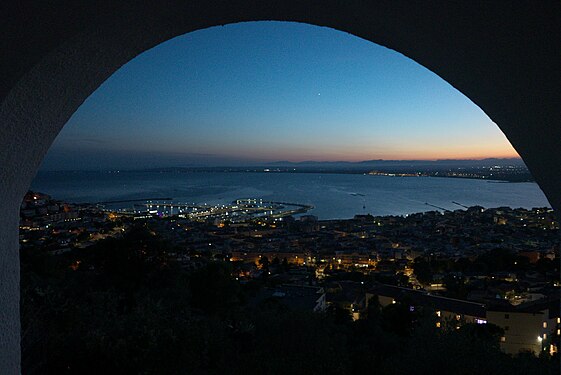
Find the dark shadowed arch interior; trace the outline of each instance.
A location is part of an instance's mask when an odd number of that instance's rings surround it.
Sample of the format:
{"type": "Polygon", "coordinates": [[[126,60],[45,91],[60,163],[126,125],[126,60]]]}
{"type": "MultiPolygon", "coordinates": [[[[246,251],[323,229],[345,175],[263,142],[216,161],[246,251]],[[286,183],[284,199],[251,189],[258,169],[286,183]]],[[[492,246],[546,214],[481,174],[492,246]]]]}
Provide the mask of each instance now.
{"type": "Polygon", "coordinates": [[[272,20],[302,22],[341,30],[398,51],[436,73],[481,107],[501,129],[524,160],[554,208],[561,211],[561,177],[560,72],[561,51],[558,47],[561,5],[557,2],[520,2],[508,4],[500,2],[412,2],[395,0],[381,1],[303,1],[299,0],[265,1],[191,1],[167,0],[156,2],[79,2],[61,0],[54,3],[25,3],[10,1],[3,5],[0,39],[3,47],[0,84],[1,197],[0,240],[0,300],[3,307],[0,313],[0,367],[8,374],[19,374],[19,308],[18,211],[20,202],[45,154],[59,131],[84,100],[116,70],[139,54],[173,37],[207,27],[245,21],[272,20]]]}

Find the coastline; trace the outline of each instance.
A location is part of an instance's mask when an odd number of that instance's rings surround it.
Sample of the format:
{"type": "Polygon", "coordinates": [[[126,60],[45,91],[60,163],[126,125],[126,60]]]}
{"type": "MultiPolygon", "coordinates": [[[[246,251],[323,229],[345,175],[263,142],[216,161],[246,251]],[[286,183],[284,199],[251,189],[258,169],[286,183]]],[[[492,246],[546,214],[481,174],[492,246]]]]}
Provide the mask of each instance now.
{"type": "Polygon", "coordinates": [[[529,172],[523,173],[516,173],[494,176],[492,174],[472,172],[470,175],[462,175],[458,172],[447,170],[420,171],[417,169],[382,169],[374,171],[370,169],[334,169],[312,168],[281,168],[259,167],[171,167],[166,168],[103,170],[51,170],[39,171],[38,174],[66,174],[89,173],[114,174],[139,173],[241,173],[296,174],[317,174],[362,175],[382,176],[391,177],[430,177],[473,180],[483,180],[491,182],[525,183],[537,183],[529,172]]]}

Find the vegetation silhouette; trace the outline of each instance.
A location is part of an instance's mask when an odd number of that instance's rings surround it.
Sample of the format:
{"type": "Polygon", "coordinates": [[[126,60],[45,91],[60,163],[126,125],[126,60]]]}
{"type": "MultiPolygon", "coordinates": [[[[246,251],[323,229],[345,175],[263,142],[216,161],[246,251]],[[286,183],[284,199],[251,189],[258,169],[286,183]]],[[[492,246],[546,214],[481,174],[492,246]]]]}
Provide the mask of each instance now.
{"type": "MultiPolygon", "coordinates": [[[[411,311],[406,300],[381,308],[376,297],[371,299],[363,318],[353,321],[347,311],[334,307],[321,314],[291,309],[277,301],[266,301],[257,305],[250,303],[251,297],[267,280],[241,285],[231,276],[233,262],[210,261],[196,269],[182,267],[171,254],[182,251],[163,241],[144,225],[138,225],[120,239],[104,240],[89,248],[54,256],[28,251],[22,253],[22,357],[24,374],[234,374],[404,374],[558,374],[558,356],[538,358],[528,354],[511,357],[499,350],[500,327],[467,324],[458,330],[436,329],[433,311],[428,308],[411,311]]],[[[279,270],[289,269],[284,259],[279,270]]],[[[279,260],[272,260],[271,265],[278,266],[279,260]]]]}

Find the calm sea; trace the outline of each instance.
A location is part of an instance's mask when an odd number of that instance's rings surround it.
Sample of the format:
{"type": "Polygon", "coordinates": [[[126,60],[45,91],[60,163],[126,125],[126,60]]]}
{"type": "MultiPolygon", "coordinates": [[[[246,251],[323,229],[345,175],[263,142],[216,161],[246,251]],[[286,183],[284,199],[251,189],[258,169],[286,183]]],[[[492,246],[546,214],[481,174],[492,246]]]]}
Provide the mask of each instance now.
{"type": "MultiPolygon", "coordinates": [[[[321,219],[350,218],[356,214],[395,215],[434,210],[429,204],[451,210],[460,209],[453,201],[467,206],[480,205],[487,208],[504,206],[529,208],[550,206],[543,193],[535,183],[507,183],[479,180],[425,177],[391,177],[350,174],[282,173],[200,172],[152,172],[123,171],[119,172],[39,172],[32,184],[32,190],[50,194],[53,198],[77,203],[150,198],[172,198],[176,202],[210,203],[229,203],[238,198],[258,198],[295,203],[313,204],[315,208],[310,213],[316,215],[321,219]]],[[[132,207],[132,203],[124,203],[122,207],[132,207]]]]}

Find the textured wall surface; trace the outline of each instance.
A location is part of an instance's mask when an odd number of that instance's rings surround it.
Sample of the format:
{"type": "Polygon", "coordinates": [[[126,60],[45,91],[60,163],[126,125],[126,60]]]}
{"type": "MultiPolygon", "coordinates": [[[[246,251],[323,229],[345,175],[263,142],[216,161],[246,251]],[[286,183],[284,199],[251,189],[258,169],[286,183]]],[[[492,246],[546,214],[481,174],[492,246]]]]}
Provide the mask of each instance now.
{"type": "Polygon", "coordinates": [[[335,28],[391,48],[411,58],[439,75],[481,107],[502,130],[525,161],[554,208],[561,211],[561,68],[560,28],[561,24],[561,3],[557,1],[525,2],[449,1],[414,2],[399,0],[320,0],[245,1],[241,0],[80,1],[72,0],[36,1],[4,0],[0,6],[0,175],[0,303],[0,368],[3,374],[19,374],[19,271],[17,223],[19,203],[34,176],[41,161],[57,134],[81,103],[106,79],[121,66],[142,52],[168,39],[198,29],[235,22],[262,20],[296,21],[335,28]]]}
{"type": "Polygon", "coordinates": [[[0,217],[0,249],[2,252],[0,255],[0,342],[2,345],[0,348],[0,374],[17,374],[19,370],[20,356],[20,347],[19,343],[20,331],[19,303],[20,299],[19,280],[19,258],[18,253],[19,249],[18,236],[19,212],[19,205],[15,196],[11,200],[5,199],[3,195],[0,203],[0,209],[2,213],[0,217]]]}

